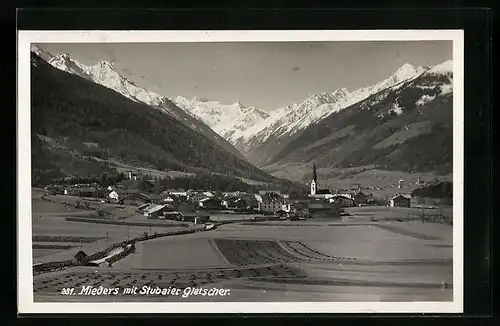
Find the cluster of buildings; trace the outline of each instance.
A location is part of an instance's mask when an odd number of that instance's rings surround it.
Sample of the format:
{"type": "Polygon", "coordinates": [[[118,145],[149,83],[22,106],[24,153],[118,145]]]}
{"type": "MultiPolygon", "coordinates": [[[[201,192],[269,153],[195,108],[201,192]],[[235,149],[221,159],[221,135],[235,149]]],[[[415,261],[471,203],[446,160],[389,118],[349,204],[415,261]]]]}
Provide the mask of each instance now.
{"type": "MultiPolygon", "coordinates": [[[[171,189],[164,191],[157,195],[152,195],[138,191],[129,190],[119,184],[103,188],[98,184],[80,184],[58,188],[58,192],[64,194],[85,197],[96,197],[105,202],[136,206],[139,213],[149,218],[170,218],[180,220],[202,220],[210,215],[202,212],[220,211],[246,213],[258,213],[288,218],[301,218],[321,216],[330,217],[338,217],[342,208],[358,206],[381,204],[373,196],[365,194],[360,190],[353,192],[334,193],[328,189],[319,189],[315,163],[314,165],[309,194],[293,198],[277,190],[261,190],[256,194],[241,192],[202,191],[171,189]]],[[[387,202],[387,206],[396,207],[410,207],[411,199],[408,195],[398,194],[387,202]]],[[[130,172],[129,179],[134,179],[135,175],[130,172]]]]}
{"type": "Polygon", "coordinates": [[[60,194],[73,196],[86,197],[94,197],[98,198],[102,197],[106,195],[106,190],[97,183],[93,183],[87,184],[79,183],[81,184],[65,185],[66,186],[60,185],[51,185],[44,188],[53,194],[60,194]]]}

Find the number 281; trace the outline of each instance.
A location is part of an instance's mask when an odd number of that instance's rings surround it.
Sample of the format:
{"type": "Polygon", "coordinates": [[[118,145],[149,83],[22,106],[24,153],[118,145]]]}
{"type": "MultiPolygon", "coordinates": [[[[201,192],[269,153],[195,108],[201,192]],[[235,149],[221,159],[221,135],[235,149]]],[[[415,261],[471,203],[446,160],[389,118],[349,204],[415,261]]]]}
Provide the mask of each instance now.
{"type": "Polygon", "coordinates": [[[61,292],[62,295],[69,295],[73,294],[74,288],[63,288],[61,292]]]}

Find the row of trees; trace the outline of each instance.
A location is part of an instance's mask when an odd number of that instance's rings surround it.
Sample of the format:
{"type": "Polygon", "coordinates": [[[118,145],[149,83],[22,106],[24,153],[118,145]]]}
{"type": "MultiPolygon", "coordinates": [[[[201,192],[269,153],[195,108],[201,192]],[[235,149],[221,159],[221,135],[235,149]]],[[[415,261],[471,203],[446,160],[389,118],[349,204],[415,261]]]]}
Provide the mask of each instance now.
{"type": "Polygon", "coordinates": [[[158,194],[167,189],[181,189],[204,190],[229,191],[256,191],[255,186],[250,185],[236,178],[216,174],[204,173],[198,173],[193,176],[184,176],[176,178],[158,178],[154,179],[154,182],[151,182],[152,178],[149,176],[144,176],[139,180],[139,184],[138,186],[140,190],[158,194]]]}
{"type": "Polygon", "coordinates": [[[107,173],[103,173],[100,177],[94,176],[82,176],[74,177],[58,178],[52,179],[52,184],[59,185],[84,184],[93,184],[95,183],[105,187],[112,185],[127,179],[127,177],[122,173],[111,174],[107,173]]]}
{"type": "Polygon", "coordinates": [[[446,181],[444,181],[439,183],[425,187],[416,189],[412,192],[412,196],[431,198],[438,199],[451,199],[453,196],[453,183],[446,181]]]}

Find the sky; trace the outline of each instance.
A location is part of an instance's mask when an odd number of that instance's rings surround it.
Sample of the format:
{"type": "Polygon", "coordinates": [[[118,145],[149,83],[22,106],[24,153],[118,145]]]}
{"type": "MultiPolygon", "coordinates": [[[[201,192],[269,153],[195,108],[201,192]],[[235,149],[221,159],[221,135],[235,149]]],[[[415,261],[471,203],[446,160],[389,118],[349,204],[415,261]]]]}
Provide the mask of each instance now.
{"type": "Polygon", "coordinates": [[[373,84],[390,76],[405,63],[430,66],[452,59],[452,41],[414,41],[338,42],[282,42],[172,43],[104,43],[96,44],[82,43],[38,44],[41,48],[55,55],[59,53],[69,53],[75,60],[88,65],[104,60],[114,63],[116,70],[139,86],[169,97],[182,96],[189,99],[196,97],[228,104],[239,101],[248,106],[255,106],[265,110],[271,110],[295,103],[300,103],[313,93],[324,92],[332,92],[340,88],[346,88],[350,91],[373,84]]]}

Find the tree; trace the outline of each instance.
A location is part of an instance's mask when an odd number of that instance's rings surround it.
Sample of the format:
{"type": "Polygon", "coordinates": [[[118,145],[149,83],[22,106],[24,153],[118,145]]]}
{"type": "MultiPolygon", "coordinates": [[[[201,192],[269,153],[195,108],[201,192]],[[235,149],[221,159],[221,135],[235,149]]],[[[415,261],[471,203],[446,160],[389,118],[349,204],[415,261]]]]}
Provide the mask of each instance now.
{"type": "Polygon", "coordinates": [[[163,189],[163,187],[161,183],[161,180],[157,178],[155,181],[154,186],[154,187],[153,191],[155,195],[157,195],[161,193],[163,189]]]}

